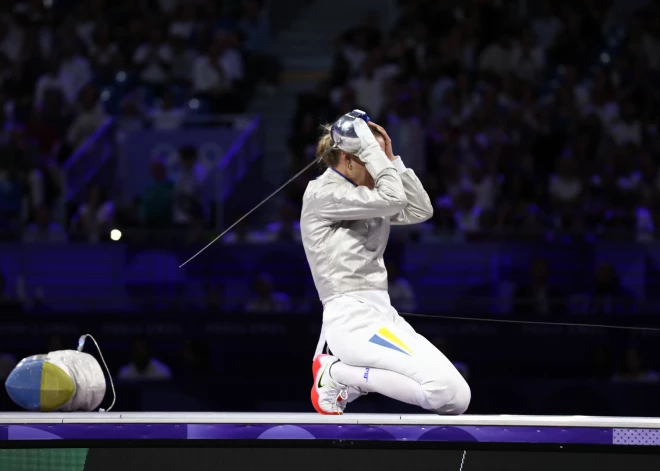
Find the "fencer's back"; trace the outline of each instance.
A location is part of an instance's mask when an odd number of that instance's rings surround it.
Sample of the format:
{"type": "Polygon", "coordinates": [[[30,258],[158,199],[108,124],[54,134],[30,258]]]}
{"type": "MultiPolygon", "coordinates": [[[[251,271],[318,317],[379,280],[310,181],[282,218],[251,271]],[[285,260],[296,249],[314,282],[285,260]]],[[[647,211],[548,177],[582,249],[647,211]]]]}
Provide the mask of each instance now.
{"type": "Polygon", "coordinates": [[[390,231],[390,219],[385,217],[376,217],[361,219],[353,217],[349,220],[342,220],[324,217],[318,206],[321,201],[327,206],[328,194],[339,194],[354,186],[348,179],[329,168],[318,178],[310,182],[304,194],[301,217],[301,234],[305,252],[320,299],[325,301],[334,296],[351,292],[369,290],[387,290],[387,274],[384,263],[383,257],[390,231]]]}

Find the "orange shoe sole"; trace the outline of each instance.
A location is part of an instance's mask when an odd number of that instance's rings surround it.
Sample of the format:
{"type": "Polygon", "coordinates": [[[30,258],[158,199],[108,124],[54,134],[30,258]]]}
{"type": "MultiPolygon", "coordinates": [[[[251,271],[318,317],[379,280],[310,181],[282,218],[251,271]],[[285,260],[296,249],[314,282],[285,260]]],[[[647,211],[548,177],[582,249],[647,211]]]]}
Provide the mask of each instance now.
{"type": "Polygon", "coordinates": [[[321,367],[320,358],[326,356],[325,354],[321,354],[316,357],[313,362],[312,373],[313,371],[313,380],[314,382],[311,389],[311,401],[314,408],[319,414],[326,415],[343,415],[340,413],[332,413],[323,411],[319,406],[319,395],[315,383],[317,374],[321,367]]]}

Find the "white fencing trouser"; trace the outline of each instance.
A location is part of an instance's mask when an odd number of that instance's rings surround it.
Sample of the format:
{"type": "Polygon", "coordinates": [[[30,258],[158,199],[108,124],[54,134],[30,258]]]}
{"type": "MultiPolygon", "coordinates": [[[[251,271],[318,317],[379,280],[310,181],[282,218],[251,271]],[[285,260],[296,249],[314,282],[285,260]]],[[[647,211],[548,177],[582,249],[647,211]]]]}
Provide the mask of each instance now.
{"type": "Polygon", "coordinates": [[[326,343],[332,355],[341,361],[333,365],[330,373],[334,380],[349,387],[349,402],[366,393],[377,393],[442,414],[463,414],[468,407],[471,395],[469,386],[457,369],[432,343],[416,332],[396,311],[391,305],[387,293],[383,291],[371,291],[350,293],[336,297],[324,304],[323,327],[316,354],[323,353],[326,343]]]}

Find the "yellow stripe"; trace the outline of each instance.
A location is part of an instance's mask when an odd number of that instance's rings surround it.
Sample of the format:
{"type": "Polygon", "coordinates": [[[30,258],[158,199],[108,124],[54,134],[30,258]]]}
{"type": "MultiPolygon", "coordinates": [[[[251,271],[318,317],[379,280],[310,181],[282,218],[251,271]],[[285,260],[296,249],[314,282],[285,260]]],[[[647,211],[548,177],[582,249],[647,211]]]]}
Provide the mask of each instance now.
{"type": "Polygon", "coordinates": [[[75,394],[75,386],[72,379],[67,373],[57,366],[51,363],[44,362],[42,368],[40,395],[40,411],[47,412],[55,410],[67,402],[75,394]]]}
{"type": "Polygon", "coordinates": [[[401,341],[400,339],[390,332],[387,328],[383,327],[378,332],[378,334],[393,343],[412,354],[412,351],[408,348],[406,344],[401,341]]]}

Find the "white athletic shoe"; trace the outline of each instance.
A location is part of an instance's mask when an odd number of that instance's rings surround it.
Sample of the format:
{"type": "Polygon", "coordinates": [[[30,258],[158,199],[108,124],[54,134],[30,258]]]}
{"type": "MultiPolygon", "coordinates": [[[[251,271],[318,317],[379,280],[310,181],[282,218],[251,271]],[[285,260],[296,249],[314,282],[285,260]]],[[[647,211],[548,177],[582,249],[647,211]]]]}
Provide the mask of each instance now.
{"type": "Polygon", "coordinates": [[[340,360],[335,357],[323,354],[318,356],[314,359],[313,366],[313,371],[314,383],[311,390],[311,399],[315,410],[321,414],[328,415],[339,415],[343,414],[348,396],[348,387],[338,383],[331,378],[329,372],[331,365],[340,360]]]}

